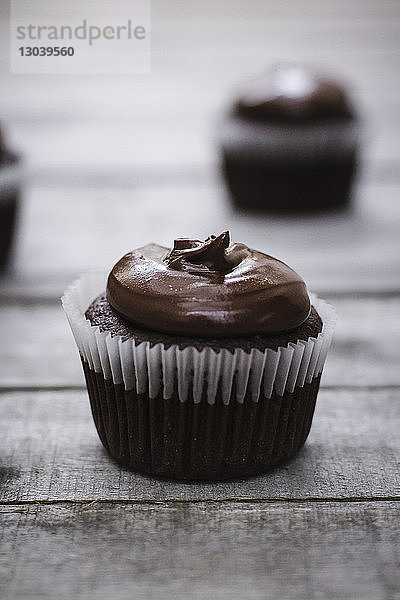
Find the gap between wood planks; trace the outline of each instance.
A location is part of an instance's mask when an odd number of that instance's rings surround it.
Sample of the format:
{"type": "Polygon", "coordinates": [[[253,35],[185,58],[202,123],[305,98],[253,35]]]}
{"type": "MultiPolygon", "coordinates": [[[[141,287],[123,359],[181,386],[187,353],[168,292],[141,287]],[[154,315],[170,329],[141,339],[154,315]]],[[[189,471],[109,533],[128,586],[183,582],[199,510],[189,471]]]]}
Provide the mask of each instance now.
{"type": "Polygon", "coordinates": [[[242,505],[255,504],[261,505],[270,504],[312,504],[319,503],[323,504],[336,503],[361,503],[400,502],[400,495],[393,496],[372,496],[322,497],[317,496],[311,497],[273,498],[261,498],[257,499],[230,497],[215,499],[193,499],[183,500],[175,499],[159,500],[111,499],[90,499],[82,500],[68,499],[46,500],[20,500],[0,501],[0,507],[14,506],[19,507],[39,505],[60,506],[81,506],[85,508],[99,504],[105,505],[108,504],[126,506],[132,505],[147,506],[158,506],[197,504],[217,505],[224,504],[238,504],[242,505]]]}

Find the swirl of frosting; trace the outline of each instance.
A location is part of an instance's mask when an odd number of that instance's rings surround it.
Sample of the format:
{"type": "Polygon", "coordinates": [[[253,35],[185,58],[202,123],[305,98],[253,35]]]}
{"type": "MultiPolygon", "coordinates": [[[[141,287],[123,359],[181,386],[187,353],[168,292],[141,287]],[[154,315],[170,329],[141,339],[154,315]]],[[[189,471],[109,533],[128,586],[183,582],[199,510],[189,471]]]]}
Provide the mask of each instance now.
{"type": "Polygon", "coordinates": [[[342,87],[335,82],[320,76],[299,65],[282,65],[274,68],[262,78],[256,81],[241,95],[236,104],[236,110],[239,114],[253,119],[300,120],[314,119],[349,118],[353,116],[346,93],[342,87]]]}
{"type": "Polygon", "coordinates": [[[153,243],[132,251],[118,261],[109,275],[107,287],[107,299],[114,310],[131,323],[139,327],[171,334],[205,337],[226,337],[281,333],[297,328],[306,320],[310,312],[310,301],[304,281],[286,264],[272,257],[237,243],[229,244],[229,232],[224,232],[218,236],[211,236],[205,241],[178,238],[171,250],[153,243]]]}

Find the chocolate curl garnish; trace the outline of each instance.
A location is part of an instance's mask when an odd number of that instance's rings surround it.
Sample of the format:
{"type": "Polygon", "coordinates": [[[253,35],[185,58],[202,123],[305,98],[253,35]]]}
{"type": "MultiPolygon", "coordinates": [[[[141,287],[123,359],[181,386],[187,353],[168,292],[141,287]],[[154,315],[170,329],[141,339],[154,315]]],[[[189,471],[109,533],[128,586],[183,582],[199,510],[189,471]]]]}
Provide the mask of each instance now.
{"type": "Polygon", "coordinates": [[[181,238],[174,241],[174,247],[164,260],[168,265],[172,269],[202,274],[206,273],[215,274],[224,274],[230,271],[235,266],[232,262],[228,260],[225,250],[229,246],[230,238],[228,231],[224,231],[218,236],[212,235],[204,241],[181,238]]]}

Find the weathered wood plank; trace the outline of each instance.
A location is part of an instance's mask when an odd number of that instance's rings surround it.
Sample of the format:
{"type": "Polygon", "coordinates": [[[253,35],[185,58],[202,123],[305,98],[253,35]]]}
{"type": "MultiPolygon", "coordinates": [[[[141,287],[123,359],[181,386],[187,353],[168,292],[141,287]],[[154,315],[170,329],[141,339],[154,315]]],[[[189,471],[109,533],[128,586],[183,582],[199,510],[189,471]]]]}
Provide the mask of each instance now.
{"type": "Polygon", "coordinates": [[[146,505],[93,504],[73,506],[10,506],[1,508],[3,552],[0,561],[3,582],[0,588],[4,600],[27,598],[69,600],[73,598],[105,600],[122,600],[160,598],[211,598],[221,600],[244,598],[253,600],[266,598],[306,600],[328,598],[332,600],[396,600],[400,591],[398,575],[399,564],[398,549],[399,503],[361,503],[250,504],[232,503],[217,503],[146,505]]]}
{"type": "MultiPolygon", "coordinates": [[[[167,185],[171,183],[208,181],[216,169],[220,159],[220,152],[216,130],[222,111],[214,108],[198,116],[186,113],[139,116],[136,120],[131,117],[123,118],[59,118],[54,124],[46,116],[23,119],[19,116],[8,118],[8,128],[15,146],[25,153],[27,178],[36,184],[90,187],[101,185],[120,187],[121,183],[125,185],[167,185]],[[57,138],[62,135],[64,144],[57,144],[57,138]],[[102,143],[105,136],[108,141],[107,146],[102,143]]],[[[395,125],[400,121],[400,111],[381,105],[380,109],[385,117],[372,115],[367,106],[363,110],[364,129],[362,133],[363,145],[362,154],[363,178],[375,175],[399,182],[400,147],[395,125]]],[[[225,102],[221,99],[221,107],[225,102]]]]}
{"type": "Polygon", "coordinates": [[[394,181],[387,183],[380,181],[360,186],[353,210],[345,213],[322,215],[306,218],[290,218],[248,215],[234,211],[227,199],[221,182],[170,186],[72,188],[36,186],[27,191],[21,218],[15,268],[1,283],[1,293],[21,295],[58,296],[74,276],[90,268],[110,268],[119,257],[131,249],[152,241],[169,245],[174,237],[191,235],[201,237],[227,229],[231,230],[232,238],[279,257],[298,270],[309,284],[310,289],[317,291],[377,291],[398,288],[400,279],[400,258],[398,238],[400,223],[399,186],[394,181]]]}
{"type": "Polygon", "coordinates": [[[6,502],[51,500],[134,500],[139,501],[249,499],[279,499],[400,497],[400,442],[399,438],[400,414],[397,390],[360,390],[356,391],[322,390],[319,397],[318,406],[309,440],[296,459],[266,476],[223,483],[189,484],[144,477],[121,468],[109,458],[99,441],[93,425],[86,393],[82,391],[64,392],[9,393],[0,395],[1,420],[0,451],[2,480],[0,498],[6,502]]]}
{"type": "MultiPolygon", "coordinates": [[[[59,304],[37,305],[21,304],[15,305],[10,301],[0,307],[0,329],[2,333],[2,342],[0,346],[0,386],[6,387],[35,386],[74,386],[83,384],[83,375],[76,347],[64,314],[59,304]]],[[[400,385],[400,374],[398,366],[398,350],[400,343],[400,295],[392,298],[375,299],[359,298],[350,299],[334,298],[333,303],[337,309],[339,318],[333,344],[323,373],[322,386],[363,385],[400,385]]]]}

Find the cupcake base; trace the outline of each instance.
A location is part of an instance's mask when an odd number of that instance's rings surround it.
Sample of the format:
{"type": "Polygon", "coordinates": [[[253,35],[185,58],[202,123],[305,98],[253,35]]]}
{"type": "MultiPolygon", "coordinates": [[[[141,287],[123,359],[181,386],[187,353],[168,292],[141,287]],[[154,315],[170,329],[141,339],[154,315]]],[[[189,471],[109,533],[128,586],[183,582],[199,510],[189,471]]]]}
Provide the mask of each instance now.
{"type": "Polygon", "coordinates": [[[279,463],[293,456],[305,442],[311,426],[321,374],[333,334],[336,318],[334,308],[315,296],[310,297],[315,310],[295,334],[297,341],[277,340],[266,346],[266,339],[254,336],[250,347],[239,337],[234,348],[225,341],[219,348],[190,346],[178,339],[156,339],[143,331],[129,332],[121,321],[116,324],[102,299],[106,274],[93,272],[83,276],[68,288],[62,300],[83,364],[95,424],[102,442],[111,455],[129,468],[147,474],[187,480],[222,480],[265,473],[279,463]],[[103,316],[96,324],[97,311],[103,316]],[[113,334],[114,324],[119,330],[113,334]]]}
{"type": "Polygon", "coordinates": [[[223,161],[223,173],[234,205],[242,209],[260,212],[293,213],[316,212],[342,208],[349,203],[351,187],[357,167],[355,154],[346,156],[342,159],[337,158],[320,161],[285,163],[250,160],[246,161],[243,157],[237,158],[225,155],[223,161]]]}
{"type": "Polygon", "coordinates": [[[273,392],[270,399],[261,394],[257,403],[247,393],[242,404],[236,401],[233,388],[231,402],[225,404],[218,390],[214,404],[208,404],[206,389],[200,402],[180,401],[176,389],[170,399],[164,399],[161,392],[153,399],[147,394],[138,394],[134,389],[126,391],[123,384],[115,384],[90,368],[87,362],[82,360],[94,420],[100,438],[107,451],[116,459],[129,468],[142,473],[186,480],[223,480],[264,473],[279,463],[293,456],[305,442],[311,426],[320,379],[320,374],[302,387],[296,386],[293,392],[285,391],[282,397],[273,392]]]}

